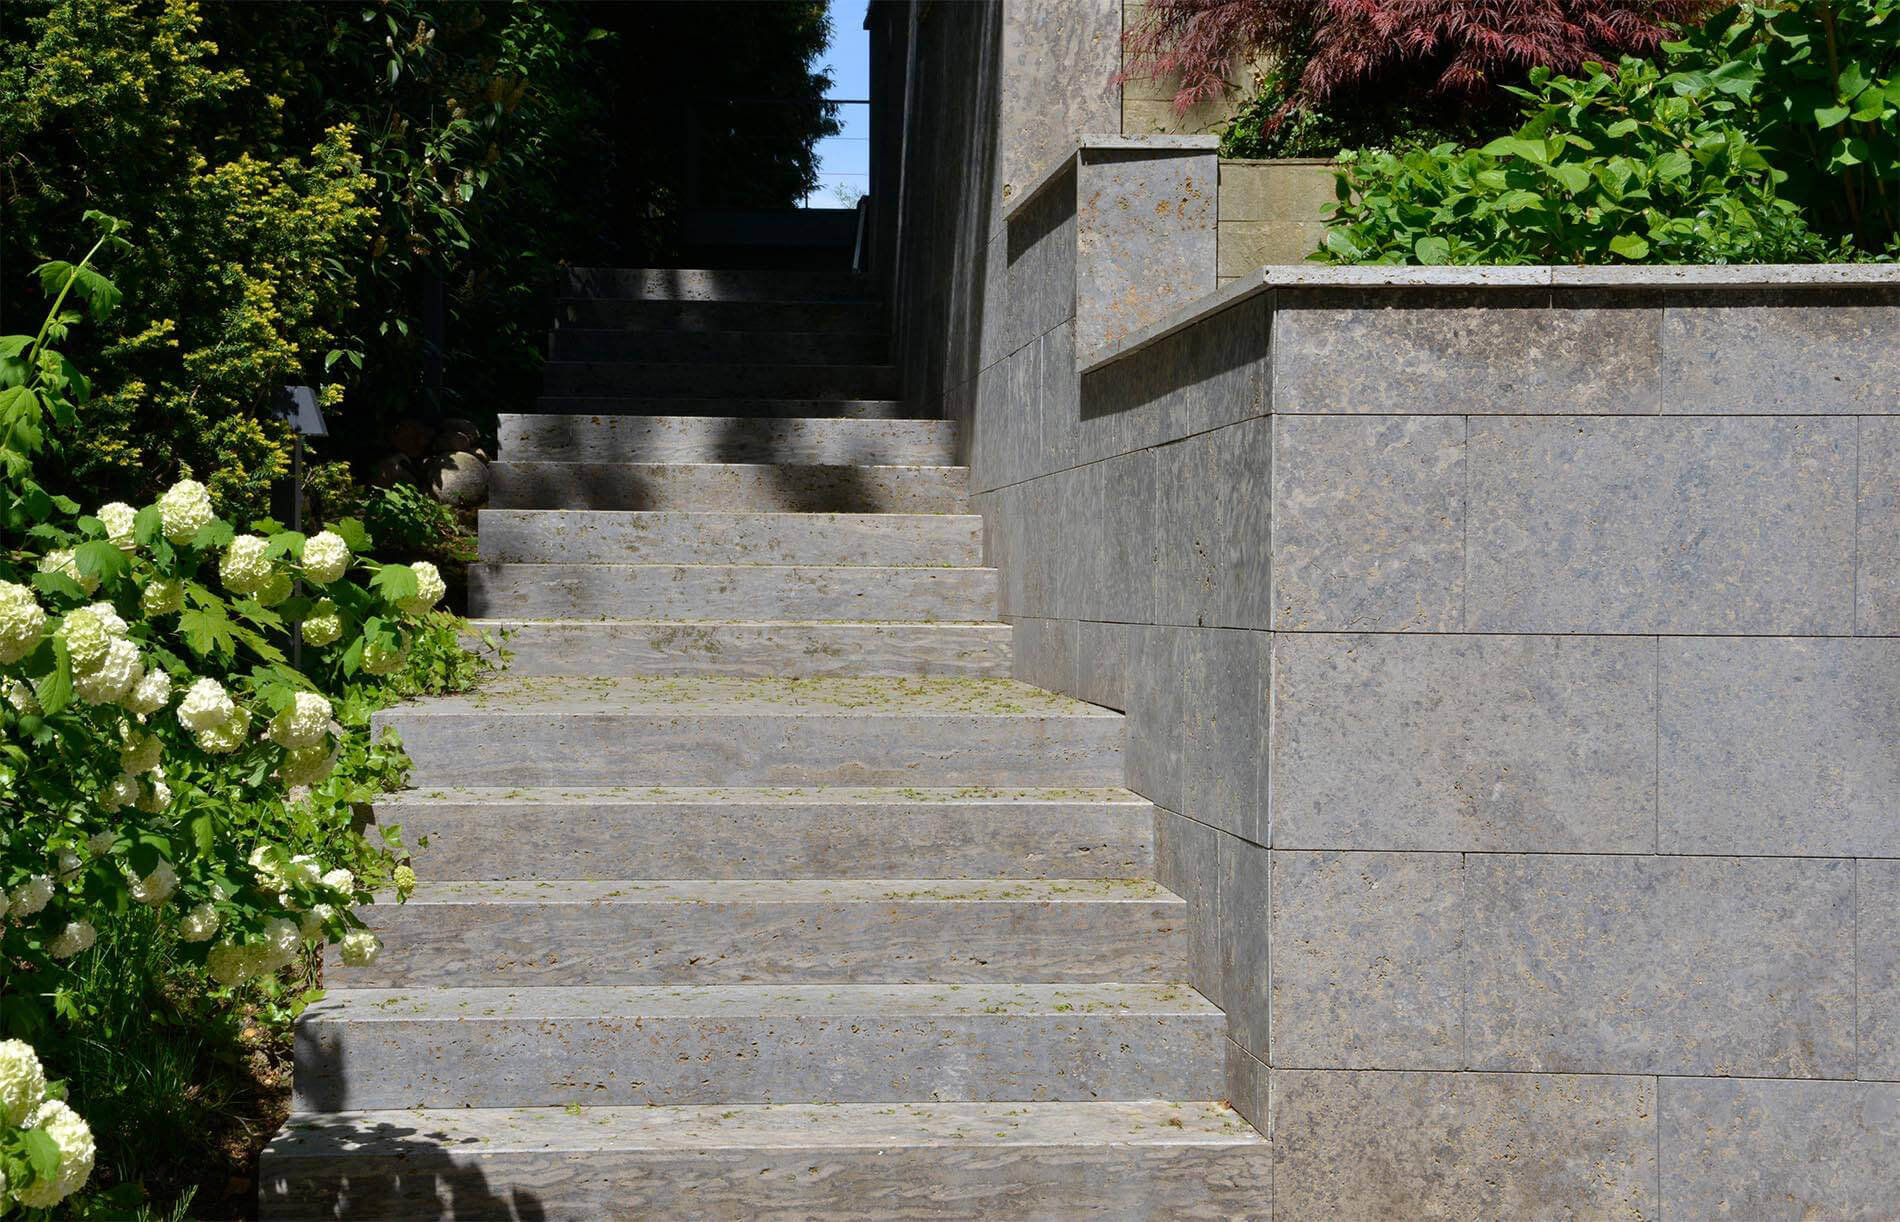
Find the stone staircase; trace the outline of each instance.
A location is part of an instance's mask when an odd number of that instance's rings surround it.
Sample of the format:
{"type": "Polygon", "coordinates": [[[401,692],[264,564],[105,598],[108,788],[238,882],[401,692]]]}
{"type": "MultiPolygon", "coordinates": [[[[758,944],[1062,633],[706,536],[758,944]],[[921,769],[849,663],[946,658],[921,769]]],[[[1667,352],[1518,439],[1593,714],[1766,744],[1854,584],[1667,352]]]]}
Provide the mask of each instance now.
{"type": "Polygon", "coordinates": [[[299,1024],[293,1117],[263,1156],[262,1211],[268,1218],[1264,1217],[1270,1173],[1266,1142],[1221,1102],[1225,1017],[1186,984],[1186,904],[1152,881],[1153,808],[1123,788],[1121,716],[1010,680],[1010,629],[993,621],[997,592],[947,422],[903,419],[879,307],[850,276],[817,271],[577,271],[554,337],[541,414],[505,418],[470,603],[485,625],[510,632],[511,671],[478,692],[390,711],[416,763],[413,788],[377,811],[404,829],[421,882],[410,900],[365,912],[388,946],[373,968],[330,971],[330,992],[299,1024]]]}

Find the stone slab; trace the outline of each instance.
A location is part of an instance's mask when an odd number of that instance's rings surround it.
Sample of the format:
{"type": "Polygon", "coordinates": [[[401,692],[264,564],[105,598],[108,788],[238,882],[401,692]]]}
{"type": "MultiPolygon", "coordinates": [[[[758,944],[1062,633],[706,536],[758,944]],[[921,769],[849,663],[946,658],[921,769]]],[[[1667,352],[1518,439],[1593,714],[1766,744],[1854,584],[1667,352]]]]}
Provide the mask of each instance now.
{"type": "Polygon", "coordinates": [[[1267,418],[1256,418],[1155,449],[1154,494],[1156,525],[1156,562],[1153,567],[1154,615],[1159,622],[1212,627],[1264,628],[1270,625],[1272,426],[1267,418]]]}
{"type": "Polygon", "coordinates": [[[488,619],[471,621],[471,628],[492,634],[507,649],[509,673],[525,675],[611,676],[628,675],[727,675],[769,677],[875,676],[1007,678],[1012,672],[1012,632],[1006,624],[617,621],[488,619]]]}
{"type": "Polygon", "coordinates": [[[874,466],[787,464],[583,462],[504,462],[490,465],[490,504],[497,508],[592,510],[674,510],[740,512],[966,514],[970,472],[962,466],[874,466]]]}
{"type": "MultiPolygon", "coordinates": [[[[1858,1020],[1858,1077],[1900,1084],[1900,860],[1890,859],[1857,861],[1856,983],[1858,1020]]],[[[1900,1095],[1891,1096],[1892,1107],[1900,1109],[1900,1095]]],[[[1890,1111],[1889,1116],[1900,1123],[1900,1111],[1890,1111]]]]}
{"type": "Polygon", "coordinates": [[[1865,635],[1900,635],[1900,420],[1863,418],[1858,421],[1859,469],[1856,540],[1856,631],[1865,635]]]}
{"type": "Polygon", "coordinates": [[[1221,970],[1220,1002],[1229,1019],[1229,1038],[1258,1060],[1266,1060],[1270,1046],[1272,1014],[1270,946],[1270,866],[1268,849],[1222,832],[1216,832],[1218,869],[1217,944],[1221,970]]]}
{"type": "Polygon", "coordinates": [[[1843,288],[1800,291],[1672,293],[1663,320],[1665,411],[1685,413],[1894,414],[1900,406],[1900,288],[1843,288]]]}
{"type": "Polygon", "coordinates": [[[699,512],[546,509],[526,510],[488,509],[480,512],[480,546],[483,561],[553,564],[715,564],[916,566],[937,568],[982,566],[981,519],[975,515],[699,512]]]}
{"type": "Polygon", "coordinates": [[[1214,289],[1218,210],[1218,155],[1214,149],[1157,149],[1145,146],[1126,150],[1084,148],[1078,156],[1076,198],[1076,348],[1084,357],[1163,317],[1214,289]]]}
{"type": "Polygon", "coordinates": [[[1262,846],[1268,842],[1267,799],[1264,775],[1267,735],[1266,634],[1227,629],[1189,629],[1184,635],[1182,701],[1184,727],[1182,759],[1183,814],[1262,846]]]}
{"type": "Polygon", "coordinates": [[[1184,678],[1186,629],[1135,625],[1127,664],[1128,720],[1126,785],[1164,808],[1175,810],[1184,806],[1185,748],[1184,678]]]}
{"type": "Polygon", "coordinates": [[[956,426],[948,420],[889,420],[837,417],[799,418],[542,414],[501,414],[498,440],[501,455],[512,461],[715,463],[782,463],[820,465],[956,465],[956,426]]]}
{"type": "Polygon", "coordinates": [[[996,617],[997,574],[993,569],[803,565],[533,564],[476,564],[469,567],[469,611],[477,617],[568,620],[779,621],[988,622],[996,617]]]}
{"type": "Polygon", "coordinates": [[[555,301],[555,326],[610,327],[633,331],[690,332],[738,332],[819,331],[884,335],[890,327],[890,309],[883,302],[798,302],[642,301],[627,299],[572,297],[555,301]]]}
{"type": "Polygon", "coordinates": [[[1188,903],[1188,982],[1216,1004],[1226,1007],[1220,938],[1222,931],[1220,894],[1220,832],[1164,808],[1154,809],[1155,878],[1188,903]]]}
{"type": "Polygon", "coordinates": [[[846,270],[798,269],[720,269],[572,267],[565,270],[562,289],[565,296],[661,301],[876,302],[879,298],[874,281],[846,270]]]}
{"type": "Polygon", "coordinates": [[[551,331],[548,356],[553,361],[631,361],[833,365],[884,364],[889,360],[890,338],[885,335],[821,330],[743,331],[661,331],[603,327],[564,326],[551,331]]]}
{"type": "Polygon", "coordinates": [[[885,364],[713,364],[698,362],[572,361],[549,361],[542,367],[542,390],[548,396],[750,397],[884,399],[900,397],[902,390],[898,368],[885,364]]]}

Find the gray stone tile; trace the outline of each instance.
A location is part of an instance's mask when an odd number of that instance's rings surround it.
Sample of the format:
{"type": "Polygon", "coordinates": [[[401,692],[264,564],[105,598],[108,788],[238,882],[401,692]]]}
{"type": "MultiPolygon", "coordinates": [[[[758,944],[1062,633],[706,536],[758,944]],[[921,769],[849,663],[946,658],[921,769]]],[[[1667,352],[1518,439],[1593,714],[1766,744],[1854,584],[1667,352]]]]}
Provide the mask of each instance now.
{"type": "Polygon", "coordinates": [[[1024,618],[1014,622],[1014,640],[1013,677],[1050,691],[1072,692],[1074,687],[1074,661],[1076,645],[1075,620],[1024,618]]]}
{"type": "Polygon", "coordinates": [[[1227,1097],[1232,1106],[1252,1125],[1265,1135],[1269,1131],[1271,1107],[1270,1102],[1271,1079],[1268,1067],[1229,1037],[1226,1049],[1227,1097]]]}
{"type": "Polygon", "coordinates": [[[1121,15],[1118,0],[1078,0],[1059,3],[1037,0],[1004,6],[997,139],[1000,146],[1000,181],[994,214],[1000,214],[1024,188],[1037,181],[1057,158],[1074,152],[1079,135],[1120,131],[1120,89],[1111,80],[1121,66],[1121,15]]]}
{"type": "Polygon", "coordinates": [[[1641,1077],[1308,1070],[1272,1070],[1275,1217],[1291,1219],[1351,1219],[1355,1222],[1410,1222],[1426,1218],[1481,1222],[1497,1219],[1656,1219],[1656,1101],[1654,1079],[1641,1077]]]}
{"type": "Polygon", "coordinates": [[[1463,1065],[1463,932],[1465,904],[1461,857],[1450,853],[1312,853],[1275,850],[1272,854],[1272,1065],[1312,1068],[1457,1069],[1463,1065]]]}
{"type": "Polygon", "coordinates": [[[1164,443],[1266,413],[1267,303],[1263,294],[1224,311],[1081,379],[1076,461],[1086,461],[1164,443]]]}
{"type": "Polygon", "coordinates": [[[1217,232],[1218,155],[1214,150],[1116,150],[1083,149],[1077,174],[1076,346],[1081,353],[1093,353],[1214,290],[1217,232]]]}
{"type": "Polygon", "coordinates": [[[1665,1078],[1660,1081],[1660,1166],[1664,1217],[1675,1219],[1731,1218],[1762,1222],[1891,1222],[1900,1209],[1900,1084],[1665,1078]]]}
{"type": "Polygon", "coordinates": [[[1892,290],[1842,288],[1776,293],[1772,291],[1672,292],[1663,321],[1664,411],[1687,413],[1900,413],[1900,294],[1892,290]]]}
{"type": "Polygon", "coordinates": [[[1267,628],[1271,620],[1270,586],[1271,421],[1258,418],[1185,439],[1155,451],[1156,516],[1155,615],[1164,622],[1238,628],[1267,628]]]}
{"type": "Polygon", "coordinates": [[[1050,532],[1056,537],[1050,558],[1056,574],[1053,589],[1055,612],[1066,617],[1104,618],[1099,612],[1099,595],[1110,560],[1103,464],[1096,463],[1068,469],[1048,477],[1055,487],[1055,516],[1028,524],[1028,529],[1050,532]]]}
{"type": "Polygon", "coordinates": [[[1076,624],[1075,669],[1075,686],[1072,694],[1079,699],[1114,709],[1126,710],[1126,673],[1131,639],[1141,628],[1132,624],[1082,621],[1076,624]]]}
{"type": "Polygon", "coordinates": [[[1853,621],[1854,422],[1808,418],[1712,419],[1552,418],[1473,419],[1470,442],[1467,628],[1473,631],[1776,634],[1849,632],[1853,621]]]}
{"type": "Polygon", "coordinates": [[[1219,936],[1222,926],[1217,914],[1220,867],[1218,844],[1221,835],[1210,827],[1157,806],[1155,817],[1155,880],[1188,902],[1189,958],[1189,983],[1218,1005],[1222,1003],[1223,976],[1219,936]]]}
{"type": "Polygon", "coordinates": [[[1127,735],[1125,753],[1128,788],[1169,809],[1182,809],[1185,768],[1185,721],[1183,708],[1186,629],[1137,625],[1131,639],[1127,667],[1127,735]]]}
{"type": "Polygon", "coordinates": [[[1464,537],[1465,421],[1457,418],[1275,417],[1274,428],[1272,527],[1274,628],[1295,631],[1456,631],[1460,626],[1464,595],[1464,537]]]}
{"type": "Polygon", "coordinates": [[[1859,422],[1859,480],[1857,514],[1857,598],[1856,631],[1869,635],[1900,635],[1900,419],[1861,418],[1859,422]]]}
{"type": "Polygon", "coordinates": [[[1002,466],[1010,483],[1043,475],[1040,402],[1039,345],[1030,344],[1012,354],[1004,363],[1005,370],[1002,406],[1007,415],[1007,425],[1003,431],[1007,451],[1002,466]]]}
{"type": "Polygon", "coordinates": [[[1053,617],[1058,614],[1061,557],[1068,542],[1064,512],[1067,490],[1062,485],[1064,472],[1030,481],[1021,486],[1023,509],[1021,562],[1024,568],[1022,598],[1017,608],[1019,614],[1053,617]]]}
{"type": "Polygon", "coordinates": [[[1091,618],[1131,623],[1154,622],[1156,527],[1155,459],[1152,451],[1139,450],[1100,463],[1104,510],[1097,522],[1099,534],[1091,618]]]}
{"type": "Polygon", "coordinates": [[[1267,727],[1264,675],[1267,634],[1221,629],[1187,629],[1183,657],[1183,813],[1259,845],[1267,842],[1266,801],[1263,780],[1267,727]]]}
{"type": "Polygon", "coordinates": [[[1655,413],[1659,404],[1661,300],[1660,294],[1572,292],[1554,309],[1548,290],[1439,290],[1369,294],[1362,292],[1284,292],[1276,313],[1274,389],[1276,413],[1539,414],[1556,411],[1631,414],[1655,413]]]}
{"type": "Polygon", "coordinates": [[[1776,1077],[1845,1077],[1853,1074],[1853,863],[1815,859],[1470,855],[1465,861],[1470,913],[1468,933],[1467,1064],[1476,1069],[1563,1072],[1707,1074],[1776,1077]]]}
{"type": "Polygon", "coordinates": [[[1052,471],[1067,468],[1074,463],[1075,435],[1079,419],[1079,382],[1074,370],[1074,339],[1072,322],[1065,322],[1038,339],[1039,408],[1041,419],[1042,453],[1041,470],[1052,471]]]}
{"type": "Polygon", "coordinates": [[[1221,1003],[1229,1018],[1229,1036],[1255,1057],[1267,1061],[1271,1037],[1270,906],[1271,892],[1269,851],[1225,833],[1218,833],[1219,882],[1215,917],[1220,928],[1216,938],[1222,972],[1221,1003]]]}
{"type": "Polygon", "coordinates": [[[1640,638],[1276,633],[1272,648],[1272,835],[1274,847],[1385,850],[1648,852],[1655,847],[1655,642],[1640,638]]]}
{"type": "Polygon", "coordinates": [[[1660,701],[1659,842],[1668,853],[1900,857],[1900,639],[1664,638],[1660,643],[1660,701]]]}
{"type": "Polygon", "coordinates": [[[1007,403],[1008,363],[1000,362],[981,370],[974,382],[974,412],[967,430],[970,452],[970,485],[972,489],[991,490],[1013,482],[1009,477],[1008,458],[1010,418],[1007,403]]]}
{"type": "Polygon", "coordinates": [[[1857,861],[1857,990],[1859,1078],[1900,1082],[1900,859],[1857,861]]]}
{"type": "Polygon", "coordinates": [[[989,239],[985,246],[985,260],[982,272],[982,315],[978,322],[980,329],[979,349],[981,366],[987,367],[1000,361],[1009,353],[1008,316],[1009,268],[1007,238],[999,232],[989,239]]]}

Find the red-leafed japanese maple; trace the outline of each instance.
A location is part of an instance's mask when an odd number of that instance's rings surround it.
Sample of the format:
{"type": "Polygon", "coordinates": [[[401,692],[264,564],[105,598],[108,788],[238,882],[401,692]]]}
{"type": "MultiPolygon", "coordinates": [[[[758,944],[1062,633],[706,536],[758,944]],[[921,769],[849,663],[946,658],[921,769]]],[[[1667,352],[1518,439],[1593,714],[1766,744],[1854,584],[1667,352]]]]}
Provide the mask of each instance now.
{"type": "Polygon", "coordinates": [[[1128,60],[1124,78],[1177,78],[1176,106],[1181,111],[1225,93],[1236,56],[1265,57],[1289,72],[1286,109],[1322,109],[1347,95],[1390,94],[1395,91],[1483,105],[1499,97],[1498,86],[1520,83],[1534,66],[1572,74],[1586,61],[1616,62],[1623,54],[1648,55],[1675,26],[1720,8],[1719,0],[1148,0],[1144,17],[1126,36],[1128,60]]]}

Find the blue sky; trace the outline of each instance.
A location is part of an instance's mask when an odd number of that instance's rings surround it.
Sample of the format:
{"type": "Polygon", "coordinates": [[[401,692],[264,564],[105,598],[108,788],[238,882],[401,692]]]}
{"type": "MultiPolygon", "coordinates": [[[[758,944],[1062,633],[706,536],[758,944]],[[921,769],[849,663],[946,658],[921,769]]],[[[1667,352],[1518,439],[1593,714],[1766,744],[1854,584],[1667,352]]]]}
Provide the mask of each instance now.
{"type": "MultiPolygon", "coordinates": [[[[846,105],[838,108],[843,130],[840,136],[819,141],[817,147],[820,175],[819,186],[804,202],[805,207],[845,207],[835,192],[838,185],[845,187],[852,197],[868,191],[868,106],[846,105]]],[[[820,61],[829,67],[833,80],[829,97],[860,99],[869,97],[868,34],[863,27],[867,0],[830,0],[829,6],[833,27],[832,39],[820,61]]]]}

